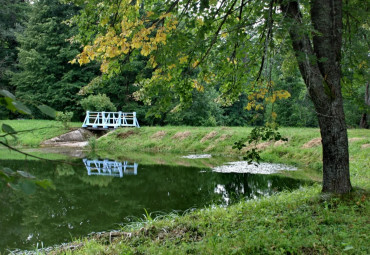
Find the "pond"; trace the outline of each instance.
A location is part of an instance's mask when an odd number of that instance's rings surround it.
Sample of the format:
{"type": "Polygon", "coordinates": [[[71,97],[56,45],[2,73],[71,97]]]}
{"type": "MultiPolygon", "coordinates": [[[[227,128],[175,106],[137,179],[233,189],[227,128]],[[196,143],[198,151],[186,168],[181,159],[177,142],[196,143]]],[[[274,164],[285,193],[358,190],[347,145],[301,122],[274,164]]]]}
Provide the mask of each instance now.
{"type": "Polygon", "coordinates": [[[210,205],[228,205],[243,199],[252,199],[272,194],[287,189],[296,189],[305,184],[303,181],[278,175],[266,175],[248,173],[213,171],[208,168],[170,165],[147,165],[124,161],[81,159],[72,160],[72,165],[57,162],[29,160],[1,160],[0,165],[15,170],[22,170],[30,173],[40,179],[50,178],[56,186],[55,190],[46,190],[39,188],[32,196],[6,188],[0,194],[0,253],[11,249],[35,249],[36,245],[45,247],[65,242],[69,242],[77,238],[85,236],[92,232],[107,231],[119,228],[121,224],[137,221],[145,215],[145,210],[151,213],[167,213],[176,211],[180,213],[193,208],[203,208],[210,205]]]}

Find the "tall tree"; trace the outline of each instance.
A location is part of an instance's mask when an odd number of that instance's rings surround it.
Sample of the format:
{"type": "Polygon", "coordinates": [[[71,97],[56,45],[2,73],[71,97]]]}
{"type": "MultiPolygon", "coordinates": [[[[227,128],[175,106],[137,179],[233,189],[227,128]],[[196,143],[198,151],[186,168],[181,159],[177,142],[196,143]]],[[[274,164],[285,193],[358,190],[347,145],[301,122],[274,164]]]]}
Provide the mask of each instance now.
{"type": "MultiPolygon", "coordinates": [[[[27,15],[29,11],[29,3],[24,0],[0,0],[0,70],[0,89],[5,89],[14,92],[14,88],[10,85],[10,81],[11,73],[16,70],[17,57],[18,53],[17,47],[19,47],[19,44],[16,38],[16,33],[22,31],[24,23],[27,21],[27,15]]],[[[0,109],[0,118],[7,118],[10,112],[4,109],[0,109]]]]}
{"type": "Polygon", "coordinates": [[[82,97],[77,94],[82,86],[86,85],[94,76],[97,69],[90,65],[83,68],[68,63],[73,56],[79,53],[79,45],[69,41],[77,31],[75,27],[71,27],[65,22],[78,12],[78,8],[70,4],[62,4],[57,0],[38,0],[33,3],[29,21],[23,33],[18,34],[17,38],[20,43],[19,52],[19,72],[14,72],[12,76],[12,83],[16,88],[16,96],[26,103],[35,104],[46,104],[60,111],[73,111],[81,114],[82,109],[76,102],[82,97]]]}
{"type": "Polygon", "coordinates": [[[26,1],[22,0],[0,0],[0,6],[3,6],[0,10],[0,49],[1,47],[0,56],[0,81],[1,87],[6,88],[8,87],[9,83],[8,71],[14,69],[17,57],[17,49],[16,49],[19,45],[16,36],[16,32],[20,32],[23,26],[27,19],[27,12],[29,9],[29,5],[26,1]]]}
{"type": "Polygon", "coordinates": [[[330,192],[343,193],[351,191],[351,187],[349,171],[349,159],[347,131],[343,107],[343,100],[341,90],[341,57],[342,35],[342,4],[340,0],[326,1],[313,0],[311,4],[310,16],[314,30],[312,33],[302,33],[302,28],[303,20],[298,1],[285,2],[281,3],[281,8],[290,20],[289,28],[289,32],[298,63],[300,71],[316,110],[319,123],[322,140],[323,150],[323,192],[330,192]],[[311,43],[310,34],[313,38],[311,43]]]}
{"type": "MultiPolygon", "coordinates": [[[[261,102],[273,102],[278,98],[285,98],[290,95],[285,91],[274,90],[271,72],[275,57],[283,48],[290,47],[294,53],[301,74],[315,108],[321,131],[323,150],[323,192],[345,193],[351,190],[349,171],[348,143],[341,88],[342,4],[341,0],[320,0],[306,1],[276,0],[252,1],[243,0],[223,1],[206,0],[194,1],[181,0],[166,2],[130,0],[115,1],[95,0],[85,3],[85,10],[91,10],[93,6],[99,6],[99,29],[76,60],[82,64],[98,58],[101,62],[101,71],[110,74],[119,61],[129,61],[131,56],[138,54],[150,57],[149,62],[154,69],[152,77],[141,81],[142,89],[135,95],[151,104],[158,103],[157,110],[164,110],[169,104],[168,97],[179,97],[180,107],[183,101],[191,100],[193,90],[203,91],[205,84],[220,84],[221,100],[226,104],[230,104],[246,92],[248,100],[247,109],[263,109],[261,102]],[[159,94],[164,95],[158,99],[159,94]]],[[[79,17],[87,18],[88,11],[79,17]]]]}

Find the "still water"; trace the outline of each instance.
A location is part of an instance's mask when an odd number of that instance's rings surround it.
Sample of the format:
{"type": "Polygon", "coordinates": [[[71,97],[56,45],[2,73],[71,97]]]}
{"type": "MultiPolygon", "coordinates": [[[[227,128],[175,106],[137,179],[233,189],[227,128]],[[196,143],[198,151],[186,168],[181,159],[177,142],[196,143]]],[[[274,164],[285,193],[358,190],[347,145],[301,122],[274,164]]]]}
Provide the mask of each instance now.
{"type": "Polygon", "coordinates": [[[0,192],[0,252],[17,248],[22,249],[33,249],[42,243],[44,247],[69,241],[73,239],[87,235],[92,232],[104,231],[119,229],[120,224],[127,223],[134,218],[143,218],[145,211],[167,213],[175,210],[181,212],[193,208],[201,208],[214,204],[227,205],[242,199],[249,199],[267,195],[286,189],[295,189],[304,184],[302,181],[277,175],[264,175],[244,173],[221,173],[202,168],[181,166],[153,165],[145,165],[125,161],[121,162],[106,160],[77,159],[73,161],[73,165],[51,162],[28,160],[1,160],[0,165],[15,170],[22,170],[30,173],[40,179],[51,179],[55,186],[55,190],[45,190],[40,188],[31,196],[20,192],[15,192],[7,188],[0,192]]]}

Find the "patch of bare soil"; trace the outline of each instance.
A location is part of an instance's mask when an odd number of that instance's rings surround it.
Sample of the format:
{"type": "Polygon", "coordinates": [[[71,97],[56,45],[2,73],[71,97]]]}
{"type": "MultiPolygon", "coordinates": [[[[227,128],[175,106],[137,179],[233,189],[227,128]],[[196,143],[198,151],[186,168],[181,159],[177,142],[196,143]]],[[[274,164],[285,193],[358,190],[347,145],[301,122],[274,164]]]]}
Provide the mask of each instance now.
{"type": "Polygon", "coordinates": [[[241,151],[241,152],[245,152],[250,150],[254,148],[256,148],[258,150],[263,150],[271,146],[272,144],[273,146],[273,142],[271,141],[266,142],[260,143],[255,146],[254,144],[250,144],[246,143],[246,147],[243,147],[241,151]]]}
{"type": "Polygon", "coordinates": [[[217,139],[215,141],[217,142],[226,140],[232,136],[229,134],[224,134],[222,135],[217,139]]]}
{"type": "Polygon", "coordinates": [[[215,131],[213,131],[209,133],[202,138],[200,142],[202,143],[208,140],[213,138],[214,137],[219,133],[215,131]]]}
{"type": "Polygon", "coordinates": [[[281,146],[287,143],[287,141],[279,140],[275,142],[274,145],[276,147],[281,146]]]}
{"type": "Polygon", "coordinates": [[[306,148],[310,148],[320,146],[322,144],[321,140],[322,142],[321,138],[315,138],[311,140],[303,145],[301,148],[305,149],[306,148]]]}
{"type": "Polygon", "coordinates": [[[155,160],[157,164],[163,165],[166,164],[166,161],[162,159],[159,158],[155,160]]]}
{"type": "Polygon", "coordinates": [[[110,132],[108,132],[99,137],[99,139],[102,138],[109,136],[113,133],[110,132]]]}
{"type": "Polygon", "coordinates": [[[249,150],[250,150],[255,147],[257,150],[264,150],[269,147],[273,146],[276,147],[281,146],[287,143],[287,141],[284,141],[281,140],[277,141],[269,141],[257,144],[258,145],[254,146],[254,144],[246,144],[246,147],[245,147],[240,151],[245,152],[249,150]]]}
{"type": "Polygon", "coordinates": [[[117,138],[124,139],[126,139],[131,136],[137,134],[137,131],[131,130],[128,131],[123,133],[121,133],[117,134],[117,138]]]}
{"type": "Polygon", "coordinates": [[[362,140],[365,138],[357,137],[353,137],[355,138],[351,138],[350,137],[349,142],[353,142],[362,140]]]}
{"type": "Polygon", "coordinates": [[[203,150],[204,152],[208,152],[215,148],[215,145],[212,144],[207,147],[207,148],[203,150]]]}
{"type": "Polygon", "coordinates": [[[370,148],[370,144],[363,144],[361,147],[361,149],[365,149],[370,148]]]}
{"type": "Polygon", "coordinates": [[[256,148],[259,150],[263,150],[269,147],[273,144],[273,141],[267,141],[269,142],[265,142],[257,144],[256,148]]]}
{"type": "Polygon", "coordinates": [[[174,139],[183,140],[187,138],[187,137],[191,135],[191,132],[189,131],[186,131],[182,132],[178,132],[171,138],[174,139]]]}
{"type": "Polygon", "coordinates": [[[179,165],[186,166],[190,166],[190,163],[185,161],[176,161],[176,164],[179,165]]]}
{"type": "Polygon", "coordinates": [[[164,131],[159,131],[157,132],[151,136],[152,139],[156,139],[160,140],[168,133],[164,131]]]}

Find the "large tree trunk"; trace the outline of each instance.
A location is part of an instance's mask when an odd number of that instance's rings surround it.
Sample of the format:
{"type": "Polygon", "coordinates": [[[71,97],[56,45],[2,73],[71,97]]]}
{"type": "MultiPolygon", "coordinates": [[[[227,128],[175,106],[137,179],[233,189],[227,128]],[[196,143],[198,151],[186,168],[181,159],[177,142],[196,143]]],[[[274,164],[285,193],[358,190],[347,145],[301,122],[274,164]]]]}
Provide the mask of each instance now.
{"type": "Polygon", "coordinates": [[[297,1],[285,2],[281,4],[282,11],[290,21],[290,27],[289,31],[299,68],[307,88],[316,110],[319,122],[322,140],[323,156],[323,192],[345,193],[351,191],[351,186],[349,172],[349,160],[347,131],[344,114],[340,80],[341,76],[341,66],[342,16],[341,12],[342,6],[340,0],[313,0],[311,3],[311,19],[315,32],[312,36],[312,44],[307,29],[302,26],[302,15],[297,1]]]}

